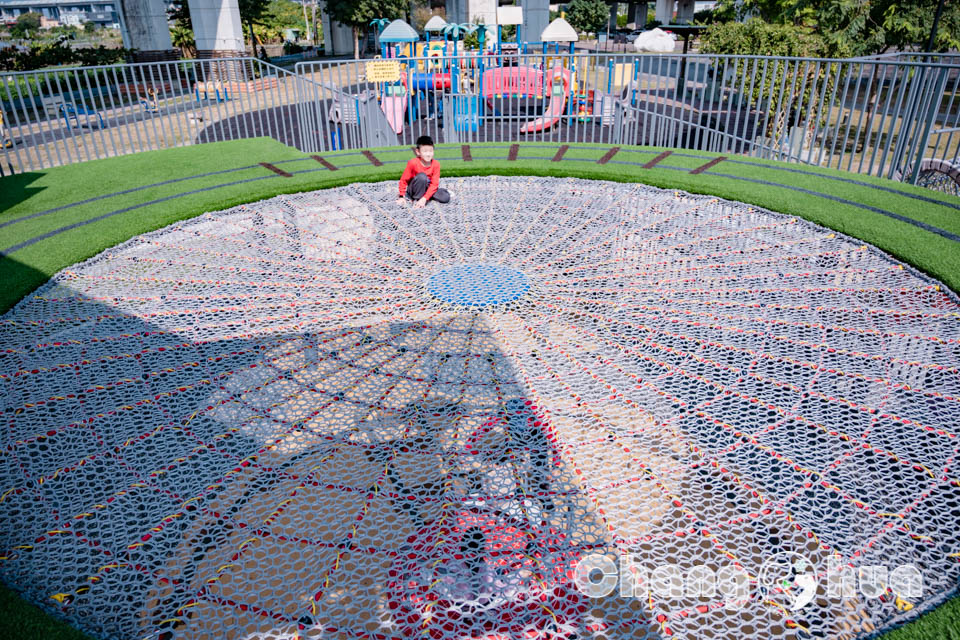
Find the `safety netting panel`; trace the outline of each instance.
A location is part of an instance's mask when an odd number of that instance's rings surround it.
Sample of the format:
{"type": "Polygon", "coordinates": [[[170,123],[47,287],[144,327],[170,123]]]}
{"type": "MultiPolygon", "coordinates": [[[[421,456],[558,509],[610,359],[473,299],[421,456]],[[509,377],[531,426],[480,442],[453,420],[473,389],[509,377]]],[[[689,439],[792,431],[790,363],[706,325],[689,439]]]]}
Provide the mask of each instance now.
{"type": "Polygon", "coordinates": [[[934,605],[953,590],[960,575],[960,483],[956,469],[960,387],[960,310],[954,295],[870,247],[802,221],[739,203],[636,185],[567,179],[485,177],[443,180],[454,201],[418,209],[396,203],[395,181],[289,195],[209,214],[141,236],[61,273],[0,320],[0,398],[5,426],[0,475],[0,576],[7,585],[94,636],[116,638],[746,638],[863,638],[934,605]]]}

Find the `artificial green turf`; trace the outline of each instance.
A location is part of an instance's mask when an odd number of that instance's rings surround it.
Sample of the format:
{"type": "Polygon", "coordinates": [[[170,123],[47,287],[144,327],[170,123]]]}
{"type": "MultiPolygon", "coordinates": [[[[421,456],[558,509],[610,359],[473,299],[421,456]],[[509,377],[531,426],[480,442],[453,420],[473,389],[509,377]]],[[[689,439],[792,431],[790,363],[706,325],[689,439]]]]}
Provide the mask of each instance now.
{"type": "MultiPolygon", "coordinates": [[[[0,178],[0,223],[24,215],[97,196],[123,191],[132,187],[193,176],[200,173],[253,165],[263,161],[273,161],[304,156],[299,152],[268,137],[200,145],[133,154],[118,157],[67,165],[41,171],[0,178]],[[28,199],[22,199],[19,187],[21,182],[28,191],[28,199]]],[[[168,186],[170,192],[195,188],[190,180],[168,186]]],[[[143,198],[139,196],[129,202],[142,202],[143,198]]],[[[121,198],[110,203],[126,201],[121,198]]]]}
{"type": "Polygon", "coordinates": [[[883,635],[880,640],[960,640],[960,597],[956,597],[941,605],[940,607],[908,624],[893,630],[883,635]]]}
{"type": "MultiPolygon", "coordinates": [[[[0,311],[4,311],[58,271],[139,234],[203,213],[281,194],[365,182],[397,179],[411,152],[407,149],[374,149],[373,153],[386,165],[375,168],[357,151],[326,153],[322,156],[340,168],[336,173],[325,170],[313,159],[271,139],[260,138],[151,152],[72,165],[0,179],[0,223],[84,199],[181,178],[187,179],[66,209],[0,229],[0,250],[49,231],[112,211],[206,187],[222,185],[214,190],[166,200],[56,235],[0,259],[0,311]],[[285,179],[258,165],[268,161],[295,175],[285,179]],[[194,178],[198,174],[232,169],[239,171],[194,178]],[[226,184],[254,177],[253,183],[226,184]]],[[[872,244],[944,282],[955,290],[960,289],[960,243],[879,214],[781,187],[759,185],[706,174],[694,175],[666,167],[696,168],[714,155],[679,150],[651,170],[625,163],[646,163],[663,149],[625,147],[606,166],[595,163],[611,147],[577,143],[559,163],[550,162],[559,143],[521,144],[518,161],[508,162],[506,143],[471,144],[473,162],[463,162],[459,145],[437,145],[445,179],[473,175],[519,175],[573,177],[642,183],[741,201],[810,220],[872,244]]],[[[827,169],[742,158],[765,166],[758,167],[727,162],[714,166],[710,171],[766,180],[814,190],[888,210],[960,234],[960,216],[955,209],[857,185],[769,169],[786,166],[827,176],[841,176],[958,205],[960,199],[899,183],[827,169]]],[[[16,638],[84,638],[79,632],[47,616],[6,589],[0,588],[0,634],[16,638]]],[[[917,621],[885,636],[884,640],[960,638],[956,629],[960,611],[960,600],[954,599],[917,621]]]]}
{"type": "Polygon", "coordinates": [[[50,616],[34,605],[25,601],[5,586],[0,585],[0,634],[8,639],[25,640],[91,640],[90,637],[66,623],[50,616]]]}

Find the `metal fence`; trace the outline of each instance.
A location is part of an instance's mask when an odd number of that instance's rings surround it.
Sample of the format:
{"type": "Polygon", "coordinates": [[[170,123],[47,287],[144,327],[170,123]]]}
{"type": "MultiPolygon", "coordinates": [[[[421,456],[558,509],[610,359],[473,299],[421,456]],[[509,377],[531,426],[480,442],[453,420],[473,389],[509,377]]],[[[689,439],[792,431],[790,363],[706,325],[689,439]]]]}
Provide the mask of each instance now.
{"type": "Polygon", "coordinates": [[[0,107],[5,125],[0,163],[6,172],[20,172],[144,151],[232,139],[268,136],[289,143],[293,142],[286,110],[299,102],[300,82],[289,72],[251,57],[219,60],[163,62],[57,69],[0,75],[0,107]]]}
{"type": "Polygon", "coordinates": [[[553,50],[519,55],[408,58],[388,61],[355,60],[301,62],[291,72],[251,58],[121,65],[0,75],[0,95],[9,145],[2,150],[4,170],[17,172],[146,150],[266,135],[306,152],[411,144],[420,135],[430,135],[438,142],[516,142],[637,144],[743,154],[831,167],[960,190],[960,55],[901,54],[846,60],[705,55],[568,54],[553,50]]]}

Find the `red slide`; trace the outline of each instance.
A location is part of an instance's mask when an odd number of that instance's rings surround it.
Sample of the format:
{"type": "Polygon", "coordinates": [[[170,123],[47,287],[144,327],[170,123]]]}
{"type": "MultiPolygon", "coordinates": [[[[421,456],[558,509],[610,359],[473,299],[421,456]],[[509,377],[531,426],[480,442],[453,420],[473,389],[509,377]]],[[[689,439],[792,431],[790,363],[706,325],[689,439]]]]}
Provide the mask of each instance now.
{"type": "Polygon", "coordinates": [[[526,133],[543,131],[555,125],[563,114],[566,107],[566,100],[569,92],[570,74],[568,70],[556,66],[551,72],[549,81],[545,83],[544,91],[551,89],[551,100],[546,111],[539,117],[521,126],[520,133],[526,133]],[[553,95],[552,89],[554,80],[558,78],[562,79],[563,87],[562,95],[553,95]]]}

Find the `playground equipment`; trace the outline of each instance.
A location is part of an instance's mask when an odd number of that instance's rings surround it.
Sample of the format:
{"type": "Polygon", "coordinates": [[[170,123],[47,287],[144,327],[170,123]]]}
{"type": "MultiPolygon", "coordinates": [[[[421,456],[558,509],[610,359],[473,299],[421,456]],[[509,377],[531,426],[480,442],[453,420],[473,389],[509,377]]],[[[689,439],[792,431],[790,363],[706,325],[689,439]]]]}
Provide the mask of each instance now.
{"type": "Polygon", "coordinates": [[[521,35],[523,19],[523,11],[522,7],[512,6],[502,6],[497,8],[497,20],[498,24],[497,31],[497,55],[502,55],[503,51],[503,37],[502,32],[503,26],[513,25],[516,29],[516,41],[512,44],[517,47],[521,40],[521,35]]]}
{"type": "MultiPolygon", "coordinates": [[[[921,162],[917,171],[917,185],[946,193],[960,196],[960,164],[933,158],[924,158],[921,162]]],[[[896,171],[893,176],[894,180],[902,181],[910,179],[914,171],[913,165],[908,165],[904,171],[896,171]]]]}
{"type": "Polygon", "coordinates": [[[597,88],[578,85],[574,59],[564,54],[573,52],[578,35],[564,19],[558,17],[541,34],[541,43],[523,43],[524,50],[536,46],[524,67],[493,53],[484,56],[487,27],[480,25],[442,23],[440,19],[430,21],[426,42],[421,42],[415,31],[403,20],[376,20],[370,23],[382,29],[379,35],[381,58],[367,63],[366,81],[375,84],[375,93],[390,129],[398,135],[423,115],[421,100],[427,99],[426,117],[436,116],[452,139],[457,131],[478,131],[488,113],[495,117],[503,116],[504,98],[510,100],[512,109],[527,109],[530,98],[542,101],[532,119],[519,126],[520,133],[543,132],[557,126],[566,115],[570,124],[592,122],[595,113],[603,114],[601,124],[608,125],[613,123],[613,101],[597,88]],[[457,41],[464,33],[477,32],[480,53],[457,56],[457,41]],[[431,32],[443,32],[445,41],[429,41],[431,32]],[[517,104],[514,99],[526,99],[527,104],[517,104]],[[448,41],[451,37],[454,45],[448,51],[448,41]],[[451,117],[452,122],[446,123],[445,113],[451,117]],[[487,67],[493,60],[497,66],[487,67]]]}
{"type": "Polygon", "coordinates": [[[551,89],[551,97],[549,105],[543,115],[520,127],[522,133],[536,132],[551,128],[559,122],[567,106],[567,97],[570,91],[571,81],[571,72],[561,67],[556,67],[550,71],[550,78],[548,84],[551,89]]]}
{"type": "MultiPolygon", "coordinates": [[[[481,92],[489,109],[496,113],[492,98],[503,96],[515,96],[521,98],[529,96],[541,99],[545,97],[544,71],[533,67],[497,67],[484,71],[481,92]]],[[[520,132],[526,133],[542,131],[556,125],[565,111],[573,77],[571,71],[561,66],[557,66],[550,70],[546,85],[550,91],[550,101],[545,112],[539,117],[521,126],[520,132]]]]}
{"type": "Polygon", "coordinates": [[[451,73],[426,73],[410,72],[409,76],[408,87],[411,91],[444,90],[451,90],[451,73]]]}
{"type": "Polygon", "coordinates": [[[0,111],[0,148],[13,148],[13,143],[12,139],[8,136],[4,122],[4,117],[2,108],[0,111]]]}
{"type": "MultiPolygon", "coordinates": [[[[568,101],[572,88],[576,86],[575,77],[576,70],[571,62],[569,69],[561,64],[554,64],[545,57],[550,44],[554,44],[559,54],[560,42],[568,43],[571,55],[574,50],[574,44],[578,39],[576,32],[563,18],[557,18],[548,25],[541,35],[544,57],[540,69],[533,67],[505,67],[490,69],[483,72],[480,92],[485,96],[489,108],[493,108],[491,101],[492,97],[501,95],[532,96],[541,99],[546,96],[546,89],[550,90],[550,101],[542,115],[521,126],[520,133],[530,133],[544,131],[558,124],[566,111],[570,115],[575,115],[568,101]]],[[[583,116],[589,110],[585,106],[583,116]]]]}
{"type": "MultiPolygon", "coordinates": [[[[484,177],[454,178],[463,206],[416,213],[392,204],[396,180],[278,196],[181,221],[64,270],[5,316],[2,365],[9,453],[0,461],[2,565],[27,597],[92,635],[157,640],[179,638],[374,637],[427,640],[569,638],[865,638],[955,592],[959,487],[935,478],[956,456],[958,325],[953,294],[859,240],[750,205],[637,184],[554,178],[484,177]],[[826,567],[839,548],[864,567],[924,560],[922,580],[903,577],[897,602],[820,598],[815,615],[796,614],[811,632],[787,625],[794,577],[769,561],[799,549],[826,567]],[[728,567],[742,588],[672,598],[647,592],[651,567],[728,567]],[[577,592],[598,576],[577,560],[593,555],[630,558],[632,597],[577,592]]],[[[363,162],[361,154],[336,154],[337,167],[363,162]]]]}
{"type": "Polygon", "coordinates": [[[436,33],[441,33],[448,23],[440,15],[433,15],[424,26],[424,31],[428,44],[430,41],[431,34],[436,33]]]}
{"type": "MultiPolygon", "coordinates": [[[[449,24],[439,19],[429,21],[428,41],[420,43],[418,34],[403,20],[395,20],[385,26],[385,20],[381,19],[370,23],[382,29],[379,35],[382,59],[393,64],[368,65],[367,80],[378,83],[381,107],[391,127],[396,134],[402,134],[408,106],[412,107],[411,119],[420,114],[420,100],[426,96],[432,113],[436,103],[431,97],[434,92],[458,92],[460,71],[456,57],[450,62],[443,57],[447,54],[446,36],[453,35],[455,50],[457,38],[462,34],[479,28],[482,43],[485,31],[482,26],[449,24]],[[445,41],[429,41],[429,31],[443,31],[445,41]]],[[[442,115],[442,106],[437,109],[437,115],[442,115]]]]}
{"type": "Polygon", "coordinates": [[[362,140],[358,141],[365,146],[385,146],[398,144],[397,132],[388,120],[385,112],[377,102],[375,94],[369,91],[354,95],[345,92],[333,83],[325,82],[320,85],[334,95],[329,109],[328,120],[336,126],[331,128],[331,145],[336,149],[341,148],[342,144],[340,129],[340,125],[356,125],[362,120],[364,124],[360,129],[362,140]]]}
{"type": "MultiPolygon", "coordinates": [[[[395,74],[392,67],[386,71],[392,81],[390,85],[384,84],[381,88],[381,107],[392,130],[397,134],[403,133],[403,124],[408,102],[408,93],[405,81],[405,74],[399,72],[399,66],[395,74]],[[394,80],[393,75],[399,76],[394,80]]],[[[398,19],[383,27],[379,37],[383,58],[398,57],[398,47],[392,47],[393,51],[389,45],[398,45],[404,43],[415,43],[419,41],[419,35],[403,20],[398,19]]],[[[383,19],[373,22],[378,25],[382,25],[383,19]]]]}
{"type": "Polygon", "coordinates": [[[447,45],[442,41],[428,41],[426,42],[414,42],[399,46],[396,49],[399,58],[403,58],[416,59],[415,64],[418,71],[433,71],[442,70],[444,65],[443,57],[447,55],[447,45]]]}
{"type": "Polygon", "coordinates": [[[405,86],[403,84],[387,86],[388,92],[383,95],[380,100],[381,108],[390,126],[395,133],[400,134],[403,130],[403,123],[406,112],[408,99],[405,86]]]}

